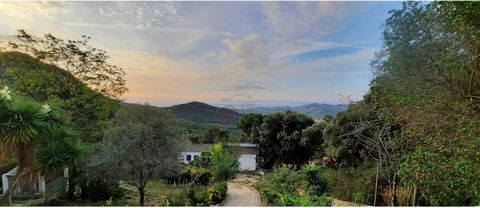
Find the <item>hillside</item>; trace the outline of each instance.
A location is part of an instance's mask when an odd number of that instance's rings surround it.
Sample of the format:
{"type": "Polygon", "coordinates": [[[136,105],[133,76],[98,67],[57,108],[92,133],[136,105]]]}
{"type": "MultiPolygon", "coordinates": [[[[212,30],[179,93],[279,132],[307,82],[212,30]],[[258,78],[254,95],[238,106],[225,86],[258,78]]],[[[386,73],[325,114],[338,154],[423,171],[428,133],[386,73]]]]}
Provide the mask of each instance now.
{"type": "Polygon", "coordinates": [[[235,124],[238,119],[240,118],[241,114],[232,110],[226,108],[222,108],[209,105],[205,103],[193,101],[188,103],[176,105],[169,107],[175,115],[179,118],[195,122],[208,123],[231,124],[235,124]]]}
{"type": "Polygon", "coordinates": [[[310,104],[294,107],[287,106],[277,107],[255,107],[239,110],[237,111],[243,114],[246,113],[251,113],[270,114],[278,112],[284,112],[290,110],[290,111],[299,112],[307,115],[317,120],[323,119],[325,115],[330,115],[335,116],[339,112],[345,111],[349,105],[340,104],[336,105],[312,103],[310,104]]]}

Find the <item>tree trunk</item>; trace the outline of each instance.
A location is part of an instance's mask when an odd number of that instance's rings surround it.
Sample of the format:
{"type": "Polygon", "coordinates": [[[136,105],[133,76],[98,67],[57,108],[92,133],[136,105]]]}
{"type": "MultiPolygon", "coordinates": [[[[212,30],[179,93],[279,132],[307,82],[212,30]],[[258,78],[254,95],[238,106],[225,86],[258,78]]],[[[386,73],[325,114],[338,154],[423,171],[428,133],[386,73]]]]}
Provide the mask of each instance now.
{"type": "Polygon", "coordinates": [[[378,188],[378,184],[379,170],[379,164],[377,164],[376,173],[375,188],[374,199],[373,206],[376,206],[377,196],[378,190],[377,192],[378,188]]]}
{"type": "Polygon", "coordinates": [[[396,189],[396,174],[393,174],[393,178],[392,183],[390,187],[391,197],[390,195],[391,199],[391,206],[395,206],[397,204],[396,189]]]}
{"type": "Polygon", "coordinates": [[[67,198],[72,199],[75,197],[75,187],[76,185],[74,179],[76,177],[76,173],[77,173],[76,167],[70,167],[69,170],[68,185],[67,198]]]}
{"type": "Polygon", "coordinates": [[[45,188],[44,195],[44,205],[47,206],[48,204],[49,199],[48,198],[47,188],[45,188]]]}
{"type": "Polygon", "coordinates": [[[416,206],[416,202],[417,192],[417,187],[418,186],[414,185],[413,196],[412,202],[412,206],[416,206]]]}
{"type": "Polygon", "coordinates": [[[145,198],[145,189],[143,187],[139,187],[138,189],[140,198],[140,206],[144,206],[145,198]]]}

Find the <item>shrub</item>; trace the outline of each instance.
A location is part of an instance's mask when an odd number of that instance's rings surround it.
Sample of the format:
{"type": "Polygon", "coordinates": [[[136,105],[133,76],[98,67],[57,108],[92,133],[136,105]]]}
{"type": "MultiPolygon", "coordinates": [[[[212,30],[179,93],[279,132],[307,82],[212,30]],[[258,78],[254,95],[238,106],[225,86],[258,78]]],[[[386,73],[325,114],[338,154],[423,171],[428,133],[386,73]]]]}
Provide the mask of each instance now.
{"type": "Polygon", "coordinates": [[[324,177],[321,175],[322,169],[321,167],[314,164],[308,164],[304,166],[303,166],[301,170],[301,172],[305,177],[307,190],[309,193],[309,195],[316,196],[321,196],[328,191],[328,180],[324,177]]]}
{"type": "Polygon", "coordinates": [[[312,206],[331,206],[333,205],[333,201],[332,198],[325,196],[313,196],[315,197],[310,197],[310,199],[312,202],[313,203],[312,206]]]}
{"type": "Polygon", "coordinates": [[[262,200],[274,205],[293,206],[329,206],[332,204],[332,200],[328,197],[323,196],[328,189],[328,180],[325,179],[322,174],[322,169],[318,166],[312,164],[303,166],[299,171],[294,170],[293,166],[289,165],[284,165],[276,168],[270,173],[266,175],[262,180],[258,182],[257,187],[260,193],[262,200]]]}
{"type": "Polygon", "coordinates": [[[365,195],[361,192],[356,192],[352,194],[353,201],[352,199],[352,201],[357,204],[364,204],[366,203],[366,199],[365,195]]]}
{"type": "Polygon", "coordinates": [[[216,204],[220,203],[225,199],[227,191],[227,183],[225,182],[218,182],[213,184],[208,187],[209,201],[212,204],[216,204]]]}
{"type": "Polygon", "coordinates": [[[168,196],[159,203],[158,206],[190,206],[191,204],[191,202],[185,191],[183,192],[182,192],[168,196]]]}
{"type": "Polygon", "coordinates": [[[229,179],[238,168],[239,166],[238,156],[232,153],[226,149],[220,144],[216,144],[210,151],[210,170],[213,176],[213,180],[222,181],[229,179]]]}
{"type": "Polygon", "coordinates": [[[125,191],[124,189],[120,187],[118,182],[100,179],[95,179],[88,182],[87,185],[82,187],[82,198],[86,198],[98,200],[107,200],[111,198],[115,199],[123,197],[125,195],[125,191]]]}
{"type": "Polygon", "coordinates": [[[309,198],[296,196],[289,194],[285,194],[280,197],[280,205],[285,206],[312,206],[311,200],[310,202],[308,199],[309,198]]]}
{"type": "Polygon", "coordinates": [[[285,194],[280,197],[280,205],[285,206],[330,206],[333,204],[333,200],[329,197],[323,196],[297,196],[289,194],[285,194]]]}
{"type": "Polygon", "coordinates": [[[282,165],[284,166],[277,167],[270,173],[266,175],[261,181],[259,181],[257,186],[263,201],[264,200],[268,202],[268,203],[279,204],[281,196],[285,194],[292,194],[297,192],[304,182],[304,177],[298,172],[293,170],[293,166],[289,165],[282,165]]]}
{"type": "Polygon", "coordinates": [[[188,198],[191,206],[205,206],[209,205],[209,195],[207,189],[207,187],[203,186],[191,186],[189,187],[188,187],[185,194],[188,198]]]}

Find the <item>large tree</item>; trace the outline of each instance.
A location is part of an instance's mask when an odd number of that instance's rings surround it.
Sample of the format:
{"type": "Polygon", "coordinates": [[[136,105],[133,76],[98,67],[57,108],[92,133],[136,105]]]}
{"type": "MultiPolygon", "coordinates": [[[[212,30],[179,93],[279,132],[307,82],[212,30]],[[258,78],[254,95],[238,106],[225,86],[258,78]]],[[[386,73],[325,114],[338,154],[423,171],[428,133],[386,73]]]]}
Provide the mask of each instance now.
{"type": "Polygon", "coordinates": [[[140,198],[140,205],[143,206],[145,202],[145,196],[147,183],[151,180],[156,179],[160,179],[171,176],[177,172],[181,166],[179,159],[180,152],[185,148],[186,141],[180,136],[180,132],[178,128],[178,123],[173,115],[166,110],[145,105],[133,105],[120,110],[116,114],[113,127],[107,130],[104,139],[99,147],[99,151],[96,157],[95,165],[99,165],[105,168],[117,179],[125,181],[130,184],[134,185],[138,190],[140,198]]]}
{"type": "Polygon", "coordinates": [[[313,124],[314,120],[306,115],[289,111],[285,113],[276,113],[265,117],[264,121],[260,128],[260,137],[258,142],[259,156],[261,159],[261,167],[270,168],[276,165],[284,163],[287,164],[302,164],[308,161],[312,155],[309,149],[314,147],[315,140],[311,140],[310,138],[302,136],[302,131],[313,124]]]}
{"type": "Polygon", "coordinates": [[[258,134],[260,126],[263,122],[263,120],[265,116],[261,114],[251,113],[243,115],[242,115],[240,119],[237,123],[237,127],[242,130],[245,138],[249,141],[256,143],[258,140],[258,134]]]}
{"type": "Polygon", "coordinates": [[[402,8],[392,11],[384,26],[384,46],[372,63],[375,77],[371,84],[370,98],[376,102],[382,114],[390,122],[402,125],[404,130],[395,145],[415,144],[411,151],[401,153],[403,162],[401,166],[401,182],[419,192],[413,196],[412,204],[418,204],[417,194],[425,204],[436,205],[471,205],[477,203],[480,199],[478,179],[480,175],[480,157],[478,153],[480,142],[480,74],[480,49],[478,17],[480,16],[479,4],[475,2],[436,2],[428,4],[416,2],[405,2],[402,8]]]}
{"type": "MultiPolygon", "coordinates": [[[[37,37],[28,33],[21,28],[16,36],[17,40],[8,43],[11,49],[27,53],[44,62],[55,65],[69,72],[69,73],[95,91],[107,97],[115,98],[127,91],[124,78],[125,73],[123,69],[108,63],[109,55],[106,51],[90,46],[89,43],[90,37],[83,35],[81,39],[77,40],[66,40],[56,37],[51,34],[47,34],[42,37],[37,37]]],[[[80,83],[73,83],[70,85],[80,85],[80,83]]],[[[69,86],[71,87],[78,88],[78,86],[69,86]]]]}

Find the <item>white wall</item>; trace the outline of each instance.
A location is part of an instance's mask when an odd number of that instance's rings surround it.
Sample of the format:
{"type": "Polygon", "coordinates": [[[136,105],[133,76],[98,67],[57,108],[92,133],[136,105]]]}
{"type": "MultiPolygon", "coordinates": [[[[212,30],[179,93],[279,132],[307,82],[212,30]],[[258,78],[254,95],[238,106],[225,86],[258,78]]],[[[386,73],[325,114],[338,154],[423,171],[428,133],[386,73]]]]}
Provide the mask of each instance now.
{"type": "Polygon", "coordinates": [[[256,170],[256,155],[252,154],[242,154],[239,158],[240,166],[239,170],[249,170],[251,171],[256,170]]]}
{"type": "Polygon", "coordinates": [[[181,156],[182,160],[183,163],[187,164],[190,162],[188,161],[187,160],[187,155],[191,155],[191,160],[189,161],[193,161],[195,159],[195,155],[196,156],[200,157],[201,153],[202,152],[182,152],[181,156]]]}
{"type": "Polygon", "coordinates": [[[4,175],[6,174],[2,175],[2,185],[3,193],[5,193],[7,191],[8,187],[9,183],[8,185],[8,180],[6,175],[4,175]]]}
{"type": "MultiPolygon", "coordinates": [[[[252,171],[256,170],[256,155],[252,154],[242,154],[239,158],[240,165],[239,169],[242,170],[248,170],[252,171]]],[[[181,161],[185,164],[187,164],[190,162],[188,161],[187,160],[187,155],[191,155],[191,161],[195,159],[194,157],[195,155],[199,157],[200,157],[201,153],[202,152],[182,152],[181,156],[180,157],[181,161]]]]}

